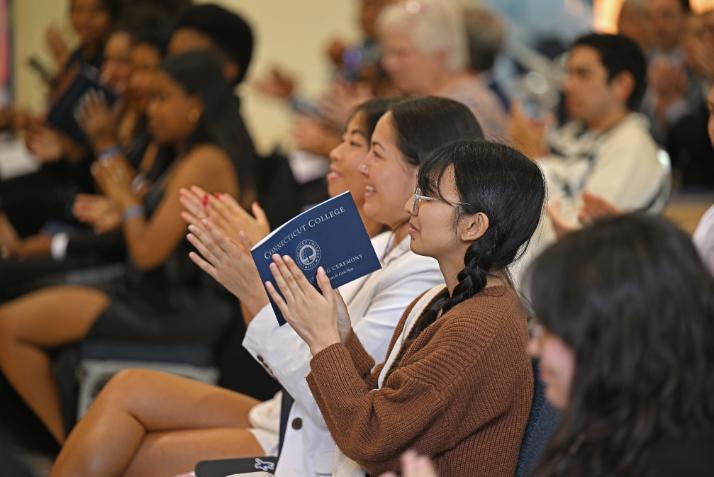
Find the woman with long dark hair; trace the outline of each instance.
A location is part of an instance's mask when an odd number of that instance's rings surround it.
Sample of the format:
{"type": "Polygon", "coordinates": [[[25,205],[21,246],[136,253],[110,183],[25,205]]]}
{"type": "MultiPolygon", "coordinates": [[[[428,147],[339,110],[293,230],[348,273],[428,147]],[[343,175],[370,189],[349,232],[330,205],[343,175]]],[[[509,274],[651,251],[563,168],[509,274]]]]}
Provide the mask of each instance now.
{"type": "Polygon", "coordinates": [[[710,475],[714,462],[711,451],[714,445],[714,282],[687,235],[661,218],[634,215],[614,218],[569,235],[543,253],[533,264],[530,295],[535,318],[529,351],[540,360],[541,375],[546,385],[546,396],[551,403],[564,410],[561,425],[545,452],[535,474],[540,477],[567,476],[640,475],[655,476],[676,475],[689,476],[710,475]]]}
{"type": "MultiPolygon", "coordinates": [[[[410,447],[433,457],[442,476],[513,474],[532,399],[533,380],[527,349],[527,319],[506,270],[530,239],[540,219],[545,193],[544,180],[537,166],[513,148],[484,141],[458,141],[439,148],[419,169],[416,193],[403,207],[408,212],[412,252],[437,259],[446,285],[430,290],[408,306],[394,333],[384,365],[376,366],[350,327],[348,310],[331,288],[325,272],[319,268],[317,277],[322,293],[313,288],[292,260],[274,254],[271,268],[275,282],[265,284],[287,320],[307,344],[312,354],[311,371],[306,379],[339,448],[344,453],[333,475],[342,476],[375,475],[385,471],[399,471],[399,455],[410,447]]],[[[369,169],[378,165],[375,147],[367,162],[369,169]]],[[[379,140],[379,125],[372,142],[379,140]]],[[[393,121],[388,114],[379,121],[393,121]]]]}
{"type": "Polygon", "coordinates": [[[235,123],[238,112],[218,62],[208,54],[195,52],[168,58],[154,75],[152,81],[152,98],[148,109],[149,125],[153,139],[162,146],[154,165],[163,169],[141,200],[133,189],[124,162],[115,157],[100,161],[94,166],[94,175],[106,195],[121,208],[123,219],[122,228],[128,251],[125,272],[121,278],[98,288],[72,287],[53,287],[29,294],[0,307],[0,368],[9,382],[60,443],[64,441],[68,424],[61,414],[59,389],[50,367],[50,350],[90,337],[139,339],[149,341],[168,338],[212,343],[230,316],[230,308],[209,280],[197,273],[186,257],[185,226],[180,217],[179,189],[197,183],[208,191],[223,191],[241,198],[252,197],[252,167],[235,144],[231,125],[235,123]]]}

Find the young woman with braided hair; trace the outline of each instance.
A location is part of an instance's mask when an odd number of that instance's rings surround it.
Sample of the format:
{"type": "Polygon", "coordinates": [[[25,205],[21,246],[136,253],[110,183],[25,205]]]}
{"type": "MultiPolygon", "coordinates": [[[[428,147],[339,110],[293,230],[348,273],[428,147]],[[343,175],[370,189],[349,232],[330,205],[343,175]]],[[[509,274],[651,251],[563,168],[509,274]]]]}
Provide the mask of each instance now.
{"type": "MultiPolygon", "coordinates": [[[[386,471],[399,471],[399,455],[410,447],[433,458],[441,477],[468,475],[513,475],[530,408],[533,385],[532,367],[526,350],[528,337],[526,316],[506,270],[527,245],[541,217],[545,188],[543,178],[537,166],[511,147],[483,141],[458,141],[439,148],[420,168],[415,196],[404,205],[410,216],[411,251],[437,259],[446,284],[428,291],[407,308],[393,335],[385,363],[376,367],[349,326],[349,317],[340,296],[333,291],[323,270],[317,272],[322,294],[310,286],[297,266],[287,257],[273,256],[272,270],[276,286],[266,283],[266,287],[295,331],[303,338],[313,355],[308,383],[342,455],[338,460],[335,476],[377,475],[386,471]]],[[[369,168],[378,160],[371,152],[366,161],[369,168]]],[[[379,121],[390,121],[389,114],[379,121]]]]}

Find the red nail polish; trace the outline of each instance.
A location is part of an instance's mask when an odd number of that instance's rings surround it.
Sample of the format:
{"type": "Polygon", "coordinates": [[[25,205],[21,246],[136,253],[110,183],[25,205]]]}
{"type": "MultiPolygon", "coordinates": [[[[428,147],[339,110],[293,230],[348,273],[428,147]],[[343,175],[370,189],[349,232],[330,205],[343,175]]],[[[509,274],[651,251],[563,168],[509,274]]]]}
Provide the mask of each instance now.
{"type": "Polygon", "coordinates": [[[202,200],[202,203],[203,207],[207,207],[209,199],[209,195],[207,194],[205,194],[202,200]]]}
{"type": "Polygon", "coordinates": [[[219,192],[215,192],[214,195],[217,199],[220,199],[221,195],[221,193],[219,192]]]}

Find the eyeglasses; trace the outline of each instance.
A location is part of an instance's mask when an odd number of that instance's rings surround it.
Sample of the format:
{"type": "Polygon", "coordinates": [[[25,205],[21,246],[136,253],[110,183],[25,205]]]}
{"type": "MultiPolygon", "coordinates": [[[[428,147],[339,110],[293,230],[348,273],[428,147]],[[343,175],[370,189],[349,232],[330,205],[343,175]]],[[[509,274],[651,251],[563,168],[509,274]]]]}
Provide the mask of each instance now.
{"type": "Polygon", "coordinates": [[[452,202],[445,199],[427,196],[423,195],[421,189],[417,187],[413,195],[412,213],[417,214],[419,210],[421,202],[442,202],[454,207],[471,205],[463,202],[452,202]]]}

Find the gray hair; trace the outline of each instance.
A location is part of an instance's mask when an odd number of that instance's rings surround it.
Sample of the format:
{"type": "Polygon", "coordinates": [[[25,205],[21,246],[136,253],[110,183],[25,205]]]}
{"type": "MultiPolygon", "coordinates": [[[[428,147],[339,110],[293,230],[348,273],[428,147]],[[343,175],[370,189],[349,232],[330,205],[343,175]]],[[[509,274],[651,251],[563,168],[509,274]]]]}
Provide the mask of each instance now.
{"type": "Polygon", "coordinates": [[[465,28],[460,10],[451,2],[447,0],[406,0],[385,7],[378,20],[378,29],[380,33],[398,28],[404,28],[418,49],[423,52],[428,53],[443,51],[447,53],[447,68],[452,72],[460,72],[467,68],[468,62],[465,28]]]}

